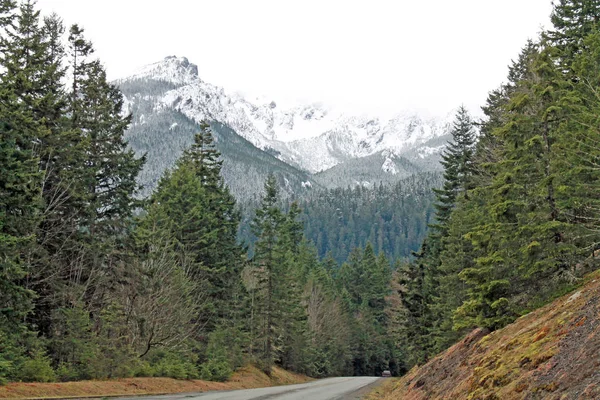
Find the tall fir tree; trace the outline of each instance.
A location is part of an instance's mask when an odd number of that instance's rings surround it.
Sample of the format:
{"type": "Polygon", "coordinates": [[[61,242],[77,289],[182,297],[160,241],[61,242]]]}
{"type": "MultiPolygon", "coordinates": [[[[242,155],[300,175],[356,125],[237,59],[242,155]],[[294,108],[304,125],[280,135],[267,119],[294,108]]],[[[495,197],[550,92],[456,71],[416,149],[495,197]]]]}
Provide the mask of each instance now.
{"type": "Polygon", "coordinates": [[[596,0],[559,0],[554,6],[551,16],[551,20],[554,29],[545,32],[543,36],[548,40],[550,44],[557,49],[559,53],[557,59],[560,63],[563,70],[570,79],[577,79],[572,69],[571,64],[576,56],[583,52],[586,48],[585,40],[588,35],[597,31],[600,25],[600,1],[596,0]]]}
{"type": "Polygon", "coordinates": [[[24,279],[29,270],[25,251],[33,244],[41,207],[40,190],[40,175],[37,167],[38,159],[34,152],[34,146],[40,134],[31,105],[24,101],[24,93],[30,85],[27,76],[34,73],[36,67],[30,67],[26,52],[19,47],[24,43],[15,43],[18,39],[29,40],[29,27],[24,27],[23,9],[27,10],[26,5],[21,6],[17,13],[16,3],[4,0],[0,5],[0,45],[2,49],[0,60],[1,69],[0,74],[0,166],[0,269],[1,273],[0,316],[3,326],[19,326],[31,310],[33,294],[24,284],[24,279]]]}
{"type": "Polygon", "coordinates": [[[278,206],[278,189],[275,175],[270,175],[265,183],[265,192],[253,222],[253,231],[258,239],[255,245],[255,254],[253,260],[258,278],[257,295],[257,332],[256,339],[258,343],[259,354],[257,355],[261,368],[267,375],[271,374],[273,366],[278,356],[275,342],[280,333],[281,325],[278,290],[281,290],[281,282],[283,258],[282,248],[278,245],[281,239],[279,235],[282,225],[285,221],[285,217],[278,206]]]}
{"type": "Polygon", "coordinates": [[[215,149],[209,125],[203,122],[200,132],[195,136],[194,144],[186,150],[174,169],[163,176],[151,201],[157,211],[165,214],[177,244],[180,264],[185,267],[188,274],[197,284],[197,296],[203,298],[203,306],[197,320],[203,332],[209,332],[215,329],[217,325],[232,323],[239,320],[241,316],[235,316],[236,303],[243,294],[240,279],[243,249],[236,241],[236,236],[240,217],[235,200],[224,183],[220,174],[221,164],[219,152],[215,149]]]}
{"type": "Polygon", "coordinates": [[[436,216],[437,223],[433,225],[433,229],[438,231],[442,237],[448,233],[444,230],[459,195],[466,196],[471,186],[470,180],[473,173],[473,156],[476,139],[474,129],[473,122],[468,112],[463,105],[458,110],[450,133],[452,137],[442,155],[442,159],[441,163],[444,168],[444,183],[442,189],[434,189],[437,199],[435,206],[437,211],[436,216]]]}

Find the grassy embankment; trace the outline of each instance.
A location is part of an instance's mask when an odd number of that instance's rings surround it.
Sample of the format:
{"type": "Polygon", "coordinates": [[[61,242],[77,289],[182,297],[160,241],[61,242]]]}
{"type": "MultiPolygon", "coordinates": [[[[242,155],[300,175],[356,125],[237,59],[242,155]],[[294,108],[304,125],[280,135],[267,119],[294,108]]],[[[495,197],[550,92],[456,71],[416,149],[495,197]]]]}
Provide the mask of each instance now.
{"type": "Polygon", "coordinates": [[[256,368],[250,366],[239,370],[226,382],[214,382],[198,380],[178,380],[167,378],[131,378],[106,381],[91,381],[56,383],[11,383],[5,386],[0,386],[0,399],[37,399],[68,398],[97,397],[148,395],[194,392],[201,392],[217,390],[229,390],[255,388],[307,382],[310,378],[283,370],[275,367],[271,379],[266,375],[256,368]]]}
{"type": "Polygon", "coordinates": [[[524,399],[600,399],[600,270],[587,277],[584,284],[574,291],[537,310],[526,315],[504,328],[490,334],[482,329],[475,330],[461,341],[423,366],[413,368],[404,378],[391,380],[373,391],[368,400],[426,400],[442,399],[501,400],[524,399]]]}

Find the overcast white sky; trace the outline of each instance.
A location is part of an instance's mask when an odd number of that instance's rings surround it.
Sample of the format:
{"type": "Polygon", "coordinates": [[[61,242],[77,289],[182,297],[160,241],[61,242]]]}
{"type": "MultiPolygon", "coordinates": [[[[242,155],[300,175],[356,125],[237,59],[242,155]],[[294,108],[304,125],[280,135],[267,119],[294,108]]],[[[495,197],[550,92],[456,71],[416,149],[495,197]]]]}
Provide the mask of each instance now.
{"type": "Polygon", "coordinates": [[[169,55],[185,56],[198,65],[201,78],[230,90],[266,95],[276,100],[320,101],[357,110],[390,112],[412,109],[436,115],[444,115],[462,103],[477,114],[489,91],[497,87],[506,77],[507,67],[528,38],[536,38],[542,27],[549,27],[551,0],[278,0],[38,0],[38,6],[46,14],[55,10],[68,24],[78,23],[85,28],[111,78],[121,77],[143,65],[157,61],[169,55]]]}

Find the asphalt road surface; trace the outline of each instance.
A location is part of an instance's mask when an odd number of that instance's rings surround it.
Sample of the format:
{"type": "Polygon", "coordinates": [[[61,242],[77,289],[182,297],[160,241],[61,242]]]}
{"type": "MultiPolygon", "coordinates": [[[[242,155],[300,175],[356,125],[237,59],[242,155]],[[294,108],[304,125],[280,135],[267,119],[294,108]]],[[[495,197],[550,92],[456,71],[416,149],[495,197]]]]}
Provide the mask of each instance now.
{"type": "Polygon", "coordinates": [[[376,385],[381,378],[369,377],[343,377],[324,379],[304,384],[299,384],[264,388],[229,391],[220,391],[192,394],[194,393],[177,394],[161,396],[139,397],[134,398],[140,400],[165,400],[169,399],[188,400],[192,400],[196,399],[203,400],[350,400],[359,399],[370,391],[370,387],[376,385]]]}

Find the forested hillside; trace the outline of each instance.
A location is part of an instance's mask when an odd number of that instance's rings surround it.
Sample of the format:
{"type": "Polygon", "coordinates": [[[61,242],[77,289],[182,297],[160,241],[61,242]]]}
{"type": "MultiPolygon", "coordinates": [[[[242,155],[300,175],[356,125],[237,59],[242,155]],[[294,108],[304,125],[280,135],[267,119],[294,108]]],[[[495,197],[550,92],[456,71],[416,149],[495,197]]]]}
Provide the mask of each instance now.
{"type": "MultiPolygon", "coordinates": [[[[130,146],[139,156],[147,154],[147,160],[138,178],[142,188],[140,194],[148,197],[156,187],[161,176],[165,170],[172,168],[185,149],[193,143],[194,135],[199,129],[199,124],[178,111],[170,108],[156,109],[155,98],[178,86],[170,81],[141,78],[118,82],[118,87],[129,100],[127,111],[132,113],[132,123],[125,132],[125,136],[130,146]]],[[[257,148],[226,125],[215,121],[210,121],[216,145],[224,162],[222,172],[224,179],[236,199],[243,202],[249,199],[257,200],[260,196],[263,184],[270,172],[277,174],[283,195],[287,197],[293,194],[300,195],[320,187],[309,174],[283,162],[272,155],[257,148]]]]}
{"type": "MultiPolygon", "coordinates": [[[[372,187],[357,186],[325,190],[317,188],[308,193],[296,198],[301,210],[299,218],[303,223],[305,237],[316,246],[319,257],[332,256],[339,264],[346,260],[354,248],[363,248],[370,242],[377,254],[383,254],[394,260],[409,260],[413,251],[417,251],[427,232],[428,225],[434,221],[434,204],[435,196],[432,190],[442,184],[441,174],[433,172],[417,174],[399,181],[393,185],[381,183],[372,187]]],[[[240,240],[251,246],[256,239],[249,228],[257,202],[247,201],[242,206],[243,215],[240,230],[240,240]]],[[[288,207],[287,199],[281,203],[284,208],[288,207]]]]}
{"type": "Polygon", "coordinates": [[[413,262],[402,268],[400,282],[405,292],[402,301],[407,312],[405,321],[407,329],[399,345],[407,351],[407,365],[421,364],[473,328],[499,329],[579,284],[585,273],[598,268],[598,203],[599,177],[597,173],[599,150],[598,144],[600,99],[597,92],[600,82],[600,0],[561,0],[555,3],[551,18],[553,27],[525,44],[518,58],[510,66],[506,83],[491,92],[483,109],[486,116],[479,139],[475,140],[472,122],[464,110],[460,111],[452,133],[454,139],[443,155],[444,186],[436,192],[437,219],[413,262]]]}
{"type": "MultiPolygon", "coordinates": [[[[189,120],[174,109],[165,113],[170,123],[153,119],[151,136],[141,116],[132,119],[120,89],[106,80],[106,71],[80,26],[66,28],[58,15],[42,18],[33,1],[0,0],[0,381],[65,381],[140,376],[226,380],[239,367],[251,363],[270,375],[274,365],[315,377],[339,375],[377,375],[388,369],[398,375],[449,347],[474,327],[484,332],[498,330],[578,285],[585,273],[598,268],[599,224],[598,128],[600,121],[600,0],[559,0],[552,14],[553,28],[525,44],[518,59],[510,66],[506,83],[489,93],[483,121],[476,121],[460,106],[450,129],[450,143],[430,142],[432,154],[442,149],[443,176],[431,171],[386,184],[317,190],[304,182],[304,173],[257,149],[222,123],[189,120]],[[169,168],[143,169],[156,152],[169,153],[169,168]],[[250,190],[226,184],[226,175],[236,176],[248,171],[250,190]],[[162,140],[178,129],[193,140],[162,140]],[[142,190],[140,179],[157,185],[153,192],[142,190]],[[296,195],[301,187],[309,196],[296,195]],[[161,179],[151,178],[160,169],[161,179]]],[[[406,159],[382,153],[389,168],[412,170],[421,157],[406,159]]],[[[150,89],[160,94],[170,86],[158,83],[150,89]]],[[[436,129],[430,136],[438,141],[443,135],[436,129]]]]}
{"type": "Polygon", "coordinates": [[[243,141],[234,141],[225,128],[203,122],[173,167],[165,171],[151,197],[143,198],[138,178],[147,158],[135,155],[124,138],[132,118],[124,114],[124,99],[119,89],[106,81],[106,72],[80,26],[65,27],[57,14],[42,19],[33,1],[14,2],[0,1],[0,135],[0,381],[64,381],[140,376],[226,380],[239,367],[253,362],[269,375],[275,365],[314,376],[378,374],[384,369],[401,370],[398,352],[389,337],[397,311],[389,301],[392,264],[382,253],[378,257],[370,244],[354,249],[342,267],[330,257],[321,260],[315,247],[304,237],[299,205],[289,203],[279,194],[281,176],[269,175],[261,191],[250,227],[256,242],[251,257],[237,239],[241,215],[235,198],[223,181],[224,161],[215,145],[215,136],[244,153],[243,141]]]}
{"type": "Polygon", "coordinates": [[[305,224],[305,234],[316,246],[321,258],[330,253],[339,263],[347,259],[352,249],[371,243],[377,253],[398,260],[408,260],[412,252],[417,250],[426,234],[428,225],[433,222],[435,211],[433,206],[434,196],[432,189],[441,186],[441,177],[439,173],[415,174],[392,185],[379,184],[372,188],[367,188],[359,186],[352,188],[315,191],[308,199],[299,201],[303,211],[302,218],[305,224]]]}

